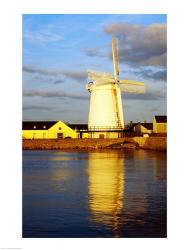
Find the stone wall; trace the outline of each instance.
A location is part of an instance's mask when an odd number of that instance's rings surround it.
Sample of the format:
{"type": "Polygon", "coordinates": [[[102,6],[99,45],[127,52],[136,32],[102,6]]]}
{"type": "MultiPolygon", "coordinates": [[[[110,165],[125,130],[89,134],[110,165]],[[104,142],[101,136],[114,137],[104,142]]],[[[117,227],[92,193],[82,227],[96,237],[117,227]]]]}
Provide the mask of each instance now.
{"type": "Polygon", "coordinates": [[[46,150],[55,149],[90,149],[111,148],[134,148],[138,147],[146,149],[165,150],[167,149],[167,138],[165,137],[150,137],[146,138],[142,137],[133,137],[129,138],[107,139],[58,139],[60,140],[54,139],[23,139],[23,149],[26,150],[37,150],[48,149],[46,150]]]}
{"type": "Polygon", "coordinates": [[[139,147],[142,148],[147,149],[162,150],[166,150],[167,148],[167,137],[147,137],[149,138],[141,137],[134,137],[133,140],[134,142],[138,143],[139,147]]]}

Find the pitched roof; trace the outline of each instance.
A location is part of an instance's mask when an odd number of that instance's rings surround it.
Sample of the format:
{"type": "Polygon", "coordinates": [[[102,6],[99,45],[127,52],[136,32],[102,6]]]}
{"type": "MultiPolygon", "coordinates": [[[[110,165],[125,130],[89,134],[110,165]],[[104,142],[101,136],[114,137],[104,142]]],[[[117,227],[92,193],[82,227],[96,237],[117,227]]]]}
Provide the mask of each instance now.
{"type": "Polygon", "coordinates": [[[88,124],[67,124],[67,126],[69,126],[71,128],[75,130],[75,129],[78,130],[88,130],[88,124]]]}
{"type": "Polygon", "coordinates": [[[159,123],[167,123],[167,116],[155,116],[156,122],[159,123]]]}
{"type": "MultiPolygon", "coordinates": [[[[58,122],[59,121],[23,121],[22,125],[22,129],[25,130],[47,130],[58,122]]],[[[77,130],[88,130],[88,124],[69,124],[64,122],[67,126],[74,130],[76,129],[77,130]]]]}
{"type": "Polygon", "coordinates": [[[46,130],[48,129],[58,122],[59,121],[23,121],[22,125],[22,129],[25,130],[46,130]]]}
{"type": "Polygon", "coordinates": [[[153,123],[141,123],[141,125],[145,127],[145,128],[149,130],[153,130],[153,123]]]}

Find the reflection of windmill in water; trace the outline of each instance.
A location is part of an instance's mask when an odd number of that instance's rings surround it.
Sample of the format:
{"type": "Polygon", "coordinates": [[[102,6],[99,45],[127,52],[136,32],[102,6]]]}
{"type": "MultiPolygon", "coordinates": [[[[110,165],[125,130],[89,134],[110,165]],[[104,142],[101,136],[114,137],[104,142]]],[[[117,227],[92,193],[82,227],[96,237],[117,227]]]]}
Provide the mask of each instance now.
{"type": "Polygon", "coordinates": [[[118,131],[118,133],[113,133],[113,137],[119,137],[119,131],[123,131],[124,127],[123,111],[122,106],[121,93],[125,92],[138,94],[145,93],[145,87],[144,83],[140,82],[136,82],[131,80],[119,80],[118,55],[118,50],[117,46],[118,42],[116,38],[113,38],[112,43],[112,50],[114,73],[114,77],[111,73],[88,71],[88,77],[90,80],[89,84],[87,84],[87,90],[91,93],[90,102],[90,108],[89,113],[88,126],[89,130],[93,132],[91,137],[98,137],[99,134],[97,132],[101,131],[105,132],[109,131],[111,132],[118,131]]]}
{"type": "Polygon", "coordinates": [[[125,176],[124,161],[124,156],[122,152],[111,152],[96,153],[98,152],[89,153],[88,171],[89,179],[89,206],[91,213],[91,220],[97,223],[100,223],[108,227],[112,228],[115,237],[120,237],[121,221],[121,215],[123,207],[124,191],[124,180],[125,176]]]}
{"type": "Polygon", "coordinates": [[[132,160],[138,158],[133,156],[139,154],[140,162],[145,156],[136,151],[131,152],[125,157],[123,151],[109,151],[107,152],[95,152],[89,153],[88,168],[88,173],[89,183],[88,187],[89,199],[89,207],[91,215],[90,219],[94,222],[99,224],[113,231],[115,237],[120,237],[124,234],[126,229],[134,226],[141,227],[145,222],[148,211],[148,201],[147,197],[148,193],[148,186],[146,181],[145,183],[145,169],[149,168],[144,161],[136,167],[136,164],[129,166],[125,164],[126,157],[131,157],[132,160]]]}

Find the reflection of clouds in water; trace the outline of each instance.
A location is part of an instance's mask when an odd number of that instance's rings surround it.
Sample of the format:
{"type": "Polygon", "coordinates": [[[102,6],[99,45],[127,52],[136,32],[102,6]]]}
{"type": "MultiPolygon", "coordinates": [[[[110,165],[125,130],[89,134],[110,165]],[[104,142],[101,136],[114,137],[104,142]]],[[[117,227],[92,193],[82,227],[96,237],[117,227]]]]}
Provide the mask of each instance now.
{"type": "Polygon", "coordinates": [[[117,230],[119,226],[120,219],[120,215],[123,205],[124,181],[124,157],[123,159],[124,154],[120,152],[96,153],[89,153],[88,171],[89,179],[89,205],[92,215],[92,221],[99,222],[112,227],[117,230]]]}

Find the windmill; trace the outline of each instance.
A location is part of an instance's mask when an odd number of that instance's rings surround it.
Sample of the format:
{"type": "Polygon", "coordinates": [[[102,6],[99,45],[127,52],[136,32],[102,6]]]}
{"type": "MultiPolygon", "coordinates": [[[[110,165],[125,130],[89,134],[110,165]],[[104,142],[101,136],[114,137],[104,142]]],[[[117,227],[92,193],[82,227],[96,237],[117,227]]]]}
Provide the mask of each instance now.
{"type": "Polygon", "coordinates": [[[89,130],[96,131],[110,131],[123,130],[124,128],[123,110],[122,107],[121,93],[131,93],[140,94],[145,93],[145,87],[144,83],[130,80],[119,80],[118,54],[118,41],[115,37],[112,40],[112,51],[113,63],[114,75],[104,72],[99,72],[88,70],[88,76],[89,82],[86,86],[86,89],[91,93],[90,100],[90,105],[88,122],[88,126],[89,130]]]}

